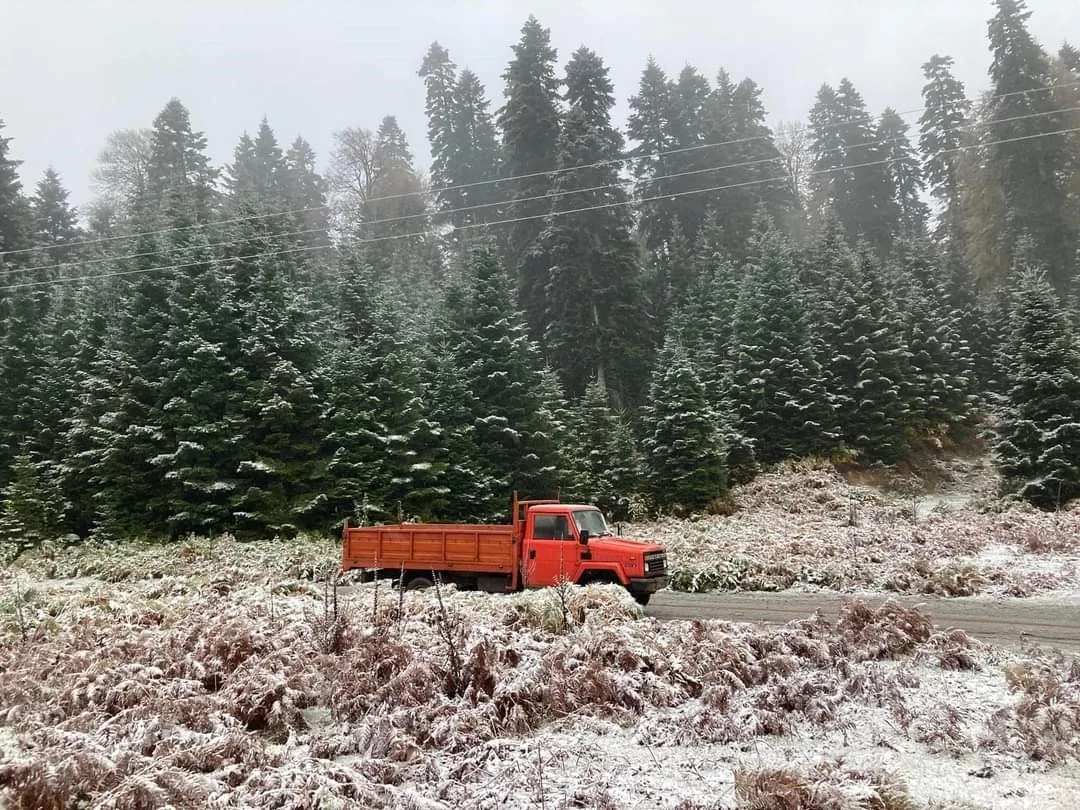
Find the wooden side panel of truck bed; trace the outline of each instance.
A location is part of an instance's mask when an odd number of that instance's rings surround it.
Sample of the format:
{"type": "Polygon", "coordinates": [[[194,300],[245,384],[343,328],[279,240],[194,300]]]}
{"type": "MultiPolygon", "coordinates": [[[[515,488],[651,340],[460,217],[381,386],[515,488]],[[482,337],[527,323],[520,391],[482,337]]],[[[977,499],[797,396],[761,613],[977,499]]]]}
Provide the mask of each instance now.
{"type": "Polygon", "coordinates": [[[514,570],[516,555],[512,526],[449,524],[399,524],[397,525],[346,529],[343,553],[343,568],[430,570],[464,571],[483,573],[510,573],[514,570]]]}

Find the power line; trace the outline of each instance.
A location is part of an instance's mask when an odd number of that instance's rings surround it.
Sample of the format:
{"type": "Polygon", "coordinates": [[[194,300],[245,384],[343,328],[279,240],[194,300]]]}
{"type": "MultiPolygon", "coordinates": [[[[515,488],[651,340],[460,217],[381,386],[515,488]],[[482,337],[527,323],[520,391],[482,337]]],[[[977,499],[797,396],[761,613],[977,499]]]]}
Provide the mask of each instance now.
{"type": "MultiPolygon", "coordinates": [[[[550,192],[546,194],[508,200],[503,200],[460,207],[439,212],[443,216],[479,210],[503,205],[554,199],[574,194],[582,194],[619,188],[636,181],[626,178],[609,184],[550,192]]],[[[0,269],[0,273],[28,273],[109,262],[115,262],[156,256],[157,250],[117,256],[106,256],[46,265],[0,269]]],[[[782,155],[772,157],[696,169],[648,178],[651,183],[727,170],[767,164],[783,160],[782,155]]],[[[947,128],[948,133],[991,125],[1079,111],[1078,106],[1037,113],[1031,113],[947,128]]],[[[366,227],[432,217],[431,212],[425,211],[419,213],[373,220],[361,223],[366,227]]],[[[274,239],[283,239],[327,232],[329,228],[313,228],[268,235],[274,239]]],[[[846,145],[849,150],[893,144],[907,139],[899,137],[846,145]]],[[[204,248],[225,247],[241,242],[243,238],[199,245],[204,248]]]]}
{"type": "MultiPolygon", "coordinates": [[[[504,219],[489,223],[477,223],[460,226],[458,230],[484,228],[612,208],[678,198],[696,194],[716,192],[787,180],[787,176],[779,176],[705,188],[656,195],[639,199],[603,203],[569,210],[504,219]]],[[[113,277],[179,269],[202,265],[214,259],[169,265],[118,272],[21,283],[12,285],[0,286],[0,291],[65,283],[87,281],[113,277]]],[[[1080,132],[1080,127],[1072,127],[1045,133],[1039,133],[943,150],[939,154],[956,153],[1009,143],[1019,142],[1057,135],[1080,132]]],[[[324,246],[308,246],[276,251],[268,251],[237,257],[230,257],[227,261],[237,261],[327,249],[324,246]]],[[[816,176],[893,163],[897,159],[885,159],[808,172],[806,176],[816,176]]],[[[404,238],[428,236],[428,231],[398,234],[354,240],[353,244],[366,244],[404,238]]]]}
{"type": "MultiPolygon", "coordinates": [[[[637,154],[632,151],[622,156],[580,165],[464,183],[430,187],[424,193],[435,194],[450,190],[471,188],[544,176],[555,176],[563,173],[647,158],[661,158],[670,155],[757,141],[775,137],[771,133],[637,154]]],[[[70,242],[56,247],[69,248],[100,244],[123,239],[133,239],[276,217],[318,212],[329,210],[331,206],[325,205],[217,220],[208,222],[70,242]]],[[[1072,81],[1036,88],[982,96],[981,99],[997,99],[1080,86],[1080,81],[1072,81]]],[[[420,192],[406,192],[369,198],[363,201],[368,203],[419,196],[420,192]]],[[[869,115],[828,123],[825,128],[830,129],[872,120],[869,115]]],[[[40,250],[35,247],[0,252],[0,258],[40,250]]],[[[928,108],[924,106],[896,113],[902,117],[924,111],[928,108]]],[[[1055,110],[1031,115],[1048,115],[1072,110],[1055,110]]],[[[1017,120],[1026,116],[1019,116],[1015,119],[999,119],[1000,121],[1017,120]]],[[[957,129],[983,125],[975,123],[957,129]]],[[[453,213],[452,209],[438,213],[442,214],[453,213]]],[[[965,99],[972,103],[980,99],[965,99]]]]}

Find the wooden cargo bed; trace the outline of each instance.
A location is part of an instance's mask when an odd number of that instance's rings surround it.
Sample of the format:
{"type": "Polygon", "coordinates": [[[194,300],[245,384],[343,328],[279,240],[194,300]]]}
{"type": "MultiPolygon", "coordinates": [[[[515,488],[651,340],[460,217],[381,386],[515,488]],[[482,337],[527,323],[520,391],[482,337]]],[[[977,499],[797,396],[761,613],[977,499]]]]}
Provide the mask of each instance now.
{"type": "Polygon", "coordinates": [[[342,570],[356,569],[429,570],[463,571],[498,574],[510,574],[514,571],[518,552],[512,526],[472,524],[398,524],[396,525],[358,528],[347,527],[343,531],[342,570]]]}

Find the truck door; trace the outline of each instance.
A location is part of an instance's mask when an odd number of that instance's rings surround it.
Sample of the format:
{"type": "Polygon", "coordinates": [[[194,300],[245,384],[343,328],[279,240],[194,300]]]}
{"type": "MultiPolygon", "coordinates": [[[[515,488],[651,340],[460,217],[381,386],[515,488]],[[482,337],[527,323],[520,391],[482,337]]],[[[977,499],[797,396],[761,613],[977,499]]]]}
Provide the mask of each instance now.
{"type": "Polygon", "coordinates": [[[573,581],[576,577],[580,562],[580,545],[574,528],[566,514],[532,514],[530,518],[525,545],[525,567],[524,574],[526,587],[541,587],[555,584],[564,578],[573,581]]]}

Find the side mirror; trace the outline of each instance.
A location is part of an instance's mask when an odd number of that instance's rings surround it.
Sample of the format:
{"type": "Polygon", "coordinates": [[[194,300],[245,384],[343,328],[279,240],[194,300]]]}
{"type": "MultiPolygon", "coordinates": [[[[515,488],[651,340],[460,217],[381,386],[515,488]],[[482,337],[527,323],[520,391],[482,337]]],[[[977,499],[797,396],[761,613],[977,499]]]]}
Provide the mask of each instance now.
{"type": "Polygon", "coordinates": [[[580,532],[580,537],[579,541],[581,545],[587,545],[589,541],[590,535],[589,531],[586,529],[582,529],[580,532]]]}

